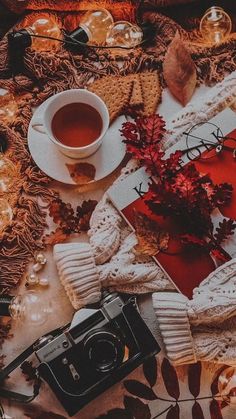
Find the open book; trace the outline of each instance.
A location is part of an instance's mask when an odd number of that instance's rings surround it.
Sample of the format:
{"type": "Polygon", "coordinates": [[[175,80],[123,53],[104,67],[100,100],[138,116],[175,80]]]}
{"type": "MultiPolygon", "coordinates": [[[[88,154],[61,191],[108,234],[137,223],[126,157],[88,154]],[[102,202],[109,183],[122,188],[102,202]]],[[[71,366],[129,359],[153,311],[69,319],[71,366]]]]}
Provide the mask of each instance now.
{"type": "MultiPolygon", "coordinates": [[[[202,124],[197,124],[184,134],[177,144],[170,147],[165,153],[165,158],[177,150],[185,150],[181,163],[185,165],[193,161],[198,171],[203,174],[209,174],[214,184],[227,183],[231,184],[233,188],[232,198],[229,204],[219,210],[214,210],[211,216],[213,225],[216,226],[225,218],[236,220],[236,114],[228,107],[209,121],[202,124]]],[[[191,298],[193,289],[211,272],[216,268],[216,262],[205,249],[197,246],[181,246],[172,240],[170,251],[164,252],[160,251],[154,256],[154,260],[160,265],[174,283],[177,289],[187,296],[191,298]]],[[[130,225],[135,229],[135,214],[140,213],[145,214],[152,219],[153,215],[144,201],[148,198],[150,178],[143,167],[120,182],[109,188],[108,193],[110,199],[130,225]]],[[[223,242],[222,246],[232,258],[236,255],[236,231],[223,242]]],[[[170,227],[169,221],[159,216],[158,223],[166,228],[170,227]]]]}

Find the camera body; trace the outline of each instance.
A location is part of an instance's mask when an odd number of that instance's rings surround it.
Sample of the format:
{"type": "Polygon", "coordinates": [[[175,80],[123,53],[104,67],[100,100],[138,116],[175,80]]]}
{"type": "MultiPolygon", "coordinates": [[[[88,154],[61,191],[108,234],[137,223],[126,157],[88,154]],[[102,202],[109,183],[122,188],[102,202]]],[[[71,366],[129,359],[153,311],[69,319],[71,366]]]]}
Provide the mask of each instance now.
{"type": "Polygon", "coordinates": [[[159,352],[160,348],[153,336],[140,315],[132,299],[125,302],[116,294],[109,294],[103,300],[99,309],[84,308],[76,312],[70,327],[57,336],[46,335],[38,340],[34,346],[34,350],[39,362],[37,369],[39,374],[50,386],[68,414],[72,416],[84,406],[108,388],[126,376],[147,358],[159,352]]]}

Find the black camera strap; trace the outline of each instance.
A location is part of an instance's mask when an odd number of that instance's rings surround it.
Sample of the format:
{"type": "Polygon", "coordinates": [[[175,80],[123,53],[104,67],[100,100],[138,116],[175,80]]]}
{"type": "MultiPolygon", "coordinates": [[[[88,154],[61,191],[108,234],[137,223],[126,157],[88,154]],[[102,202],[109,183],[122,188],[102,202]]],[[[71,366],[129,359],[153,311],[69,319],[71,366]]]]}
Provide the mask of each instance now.
{"type": "MultiPolygon", "coordinates": [[[[37,340],[18,356],[10,363],[4,368],[0,372],[0,397],[1,397],[13,400],[17,402],[24,403],[28,403],[32,401],[39,393],[39,386],[34,386],[34,393],[31,395],[27,395],[15,392],[1,387],[2,382],[16,369],[28,358],[34,353],[38,340],[37,340]]],[[[52,337],[56,336],[68,327],[68,325],[61,327],[54,330],[49,333],[52,337]]]]}
{"type": "MultiPolygon", "coordinates": [[[[2,382],[2,381],[6,379],[12,371],[13,371],[21,365],[29,356],[33,354],[34,350],[34,344],[30,346],[17,357],[9,364],[4,368],[0,371],[0,386],[2,382]]],[[[19,393],[0,387],[0,396],[6,398],[11,399],[18,402],[24,403],[28,403],[34,399],[37,395],[38,394],[28,395],[27,395],[19,393]]]]}

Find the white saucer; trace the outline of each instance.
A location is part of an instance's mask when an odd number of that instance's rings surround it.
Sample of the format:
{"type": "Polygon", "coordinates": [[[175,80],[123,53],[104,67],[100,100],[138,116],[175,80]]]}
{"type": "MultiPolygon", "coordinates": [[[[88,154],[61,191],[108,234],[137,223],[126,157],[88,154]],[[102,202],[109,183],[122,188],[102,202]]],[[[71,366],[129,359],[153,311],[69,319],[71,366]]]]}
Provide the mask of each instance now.
{"type": "Polygon", "coordinates": [[[67,164],[88,163],[94,166],[96,170],[94,180],[87,183],[90,183],[102,179],[110,174],[117,168],[124,158],[126,153],[126,147],[122,140],[121,135],[119,131],[122,126],[122,123],[126,121],[125,117],[121,116],[115,120],[108,130],[99,149],[92,155],[83,159],[74,159],[67,157],[61,153],[47,135],[41,133],[35,130],[32,126],[48,102],[52,99],[49,98],[37,108],[30,122],[28,132],[28,144],[31,155],[37,166],[46,174],[52,178],[63,183],[74,185],[77,184],[70,175],[67,164]]]}

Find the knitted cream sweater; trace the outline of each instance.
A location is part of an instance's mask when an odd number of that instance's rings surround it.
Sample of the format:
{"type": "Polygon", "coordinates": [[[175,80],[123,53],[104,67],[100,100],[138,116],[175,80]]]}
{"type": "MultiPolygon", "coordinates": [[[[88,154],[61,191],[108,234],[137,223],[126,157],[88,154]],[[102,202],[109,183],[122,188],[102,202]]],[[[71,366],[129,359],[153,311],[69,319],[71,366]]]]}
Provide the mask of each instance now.
{"type": "MultiPolygon", "coordinates": [[[[194,292],[193,299],[190,301],[182,295],[174,292],[173,285],[162,271],[151,258],[135,255],[134,247],[137,242],[135,234],[127,225],[118,212],[110,202],[106,194],[97,206],[91,218],[89,236],[89,243],[79,243],[59,244],[54,247],[54,256],[57,266],[60,279],[74,308],[78,309],[87,304],[99,301],[102,288],[107,288],[114,291],[139,294],[149,292],[153,293],[153,305],[168,358],[175,364],[191,363],[197,360],[207,360],[232,365],[236,363],[236,260],[230,261],[209,275],[194,292]]],[[[172,133],[170,141],[165,143],[167,148],[173,145],[179,138],[182,132],[197,123],[205,121],[212,117],[221,109],[235,101],[236,97],[236,71],[221,83],[212,88],[210,92],[197,102],[188,105],[169,122],[167,128],[172,133]]],[[[121,182],[128,175],[137,169],[137,162],[132,159],[122,171],[121,175],[116,182],[121,182]]]]}

